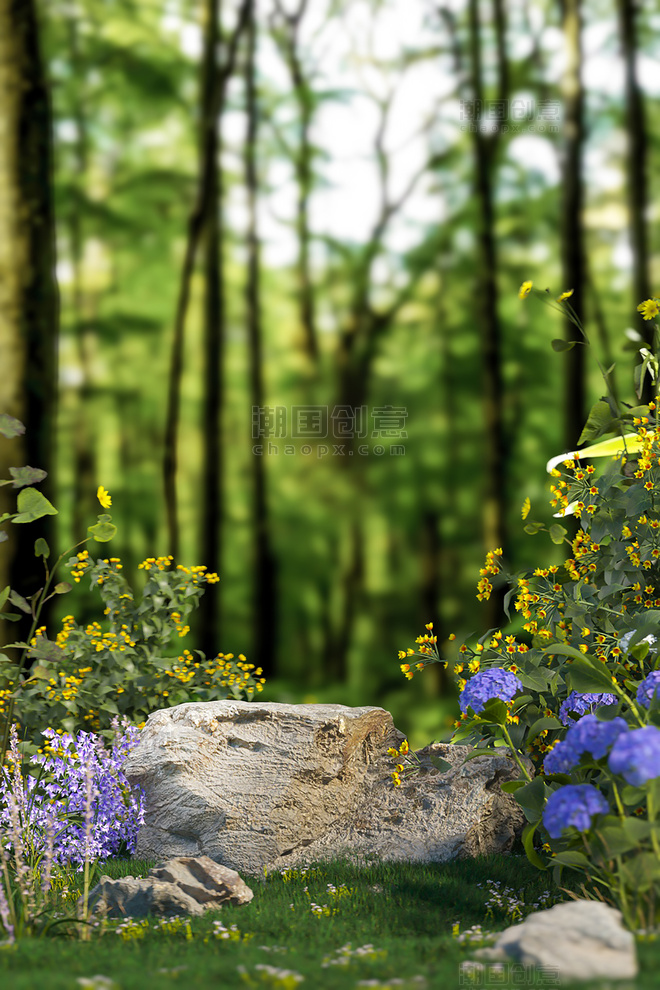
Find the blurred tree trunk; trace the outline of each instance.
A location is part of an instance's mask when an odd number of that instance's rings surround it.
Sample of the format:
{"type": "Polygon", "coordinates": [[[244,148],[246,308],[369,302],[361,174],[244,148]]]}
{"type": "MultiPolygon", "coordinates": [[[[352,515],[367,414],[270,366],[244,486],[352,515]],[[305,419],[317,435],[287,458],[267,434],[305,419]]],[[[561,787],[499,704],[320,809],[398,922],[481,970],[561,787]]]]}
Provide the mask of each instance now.
{"type": "MultiPolygon", "coordinates": [[[[220,0],[207,0],[204,33],[204,49],[201,92],[202,139],[204,143],[203,157],[216,164],[210,169],[209,186],[204,223],[204,378],[202,427],[203,469],[201,526],[198,560],[218,575],[222,575],[222,519],[224,513],[222,483],[223,470],[222,419],[224,400],[224,352],[225,318],[224,279],[222,252],[221,210],[222,170],[219,152],[219,117],[224,111],[224,102],[219,108],[214,108],[214,89],[218,72],[217,51],[219,40],[220,0]]],[[[220,649],[221,612],[220,607],[221,585],[209,585],[200,602],[197,619],[198,645],[208,656],[215,656],[220,649]]]]}
{"type": "Polygon", "coordinates": [[[85,304],[82,281],[82,265],[84,249],[83,213],[78,202],[82,197],[88,165],[88,132],[84,101],[85,72],[80,55],[78,28],[78,12],[73,10],[68,20],[69,54],[73,74],[78,81],[72,92],[73,118],[77,127],[73,151],[74,163],[73,183],[80,196],[71,196],[71,206],[67,219],[73,279],[72,296],[73,325],[79,365],[82,377],[77,390],[74,435],[74,459],[72,543],[83,538],[98,506],[95,496],[96,466],[96,454],[92,436],[93,427],[89,403],[93,390],[92,360],[90,352],[89,313],[85,311],[85,304]]]}
{"type": "MultiPolygon", "coordinates": [[[[256,41],[255,0],[249,0],[248,7],[246,69],[246,97],[247,131],[245,146],[245,177],[248,206],[248,221],[247,238],[248,268],[246,290],[246,312],[249,346],[251,406],[262,410],[264,403],[261,305],[260,294],[260,248],[257,225],[257,209],[258,183],[256,165],[256,150],[258,116],[255,55],[256,41]]],[[[266,678],[275,676],[278,632],[277,564],[272,545],[268,506],[265,462],[262,456],[253,455],[252,462],[254,497],[254,614],[255,634],[253,662],[261,668],[266,678]]]]}
{"type": "MultiPolygon", "coordinates": [[[[563,0],[563,27],[565,43],[566,66],[562,83],[564,115],[564,134],[562,172],[561,235],[562,291],[575,290],[569,301],[577,318],[583,323],[584,317],[585,262],[583,216],[584,189],[582,176],[583,152],[585,138],[584,115],[584,95],[581,76],[581,0],[563,0]]],[[[585,347],[579,344],[566,354],[564,445],[566,450],[574,449],[586,421],[585,366],[585,347]]],[[[582,340],[580,333],[570,320],[565,319],[566,340],[582,340]]]]}
{"type": "Polygon", "coordinates": [[[287,13],[280,0],[275,0],[275,10],[271,16],[271,23],[275,39],[285,59],[293,87],[293,94],[297,104],[300,124],[298,148],[291,151],[298,189],[296,216],[296,229],[298,241],[297,273],[300,314],[305,351],[311,362],[316,366],[319,356],[315,308],[315,295],[310,266],[310,244],[309,201],[312,185],[312,161],[313,155],[310,137],[310,131],[313,109],[313,96],[308,81],[304,76],[298,43],[299,28],[308,6],[308,0],[300,0],[296,9],[291,14],[287,13]]]}
{"type": "Polygon", "coordinates": [[[176,485],[181,386],[183,373],[183,349],[186,318],[190,295],[191,280],[199,247],[209,214],[214,188],[216,192],[213,208],[218,206],[217,161],[209,155],[218,145],[207,139],[207,130],[217,130],[217,118],[225,102],[227,84],[234,71],[238,43],[247,23],[250,0],[243,0],[238,16],[237,24],[228,41],[226,60],[215,76],[212,105],[209,113],[200,123],[201,131],[198,187],[196,201],[190,214],[175,317],[170,363],[162,469],[168,539],[168,552],[176,562],[179,552],[179,532],[176,485]]]}
{"type": "MultiPolygon", "coordinates": [[[[0,0],[0,410],[20,419],[27,429],[24,437],[8,440],[0,436],[0,478],[8,478],[8,467],[26,464],[46,470],[49,476],[39,487],[48,498],[55,501],[54,486],[57,368],[58,298],[55,270],[56,259],[52,191],[52,134],[50,100],[40,49],[39,32],[34,0],[0,0]]],[[[35,538],[43,535],[54,549],[54,517],[40,519],[38,532],[30,525],[6,527],[9,540],[0,546],[0,589],[9,584],[26,597],[42,586],[43,564],[34,557],[35,538]]],[[[7,486],[0,487],[0,512],[16,510],[16,490],[7,486]]],[[[0,623],[0,641],[6,643],[20,637],[27,630],[0,623]]]]}
{"type": "MultiPolygon", "coordinates": [[[[497,123],[491,123],[491,131],[486,131],[482,117],[484,90],[482,63],[482,32],[478,0],[470,0],[468,13],[471,93],[474,102],[473,125],[470,130],[474,157],[474,191],[477,203],[478,226],[477,231],[477,319],[481,334],[481,343],[485,447],[484,458],[485,487],[482,517],[485,549],[505,548],[508,542],[506,530],[506,489],[508,449],[504,418],[504,390],[502,374],[502,330],[499,316],[497,278],[498,264],[495,227],[494,194],[496,159],[499,131],[497,123]]],[[[498,59],[498,101],[506,101],[508,94],[508,75],[506,58],[504,13],[501,3],[495,3],[495,23],[498,59]]],[[[498,625],[503,614],[503,597],[495,592],[487,605],[489,625],[498,625]]]]}
{"type": "MultiPolygon", "coordinates": [[[[640,329],[648,346],[653,346],[653,323],[640,320],[635,306],[651,296],[649,261],[647,213],[648,205],[648,137],[644,111],[643,96],[637,77],[637,33],[636,29],[637,3],[633,0],[618,0],[619,24],[625,75],[625,118],[627,137],[627,180],[629,203],[629,229],[633,260],[633,326],[640,329]]],[[[643,400],[650,401],[654,396],[654,387],[647,375],[644,385],[643,400]]]]}

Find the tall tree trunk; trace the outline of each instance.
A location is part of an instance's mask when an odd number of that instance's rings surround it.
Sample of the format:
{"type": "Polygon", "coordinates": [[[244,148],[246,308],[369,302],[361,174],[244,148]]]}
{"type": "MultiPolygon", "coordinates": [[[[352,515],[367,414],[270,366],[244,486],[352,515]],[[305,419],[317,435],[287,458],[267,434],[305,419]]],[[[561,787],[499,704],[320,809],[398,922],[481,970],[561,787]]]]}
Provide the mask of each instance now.
{"type": "MultiPolygon", "coordinates": [[[[46,496],[54,500],[57,368],[58,296],[55,274],[55,242],[52,188],[52,126],[49,94],[40,49],[38,24],[34,0],[0,0],[0,370],[0,410],[23,421],[27,430],[23,438],[10,440],[0,437],[0,478],[8,478],[8,467],[27,463],[48,471],[48,477],[40,487],[46,496]]],[[[0,589],[9,584],[26,597],[40,588],[44,571],[34,555],[35,528],[27,526],[8,527],[9,540],[0,547],[0,589]]],[[[16,510],[14,488],[0,487],[0,512],[16,510]]],[[[39,534],[53,544],[55,529],[53,517],[47,517],[39,523],[39,534]]],[[[26,631],[0,622],[0,642],[9,642],[26,631]]]]}
{"type": "MultiPolygon", "coordinates": [[[[204,385],[202,430],[203,446],[203,475],[201,524],[199,558],[213,572],[222,574],[222,526],[223,506],[222,483],[223,452],[222,448],[223,368],[225,323],[224,282],[222,266],[221,209],[220,197],[221,183],[218,130],[219,126],[214,107],[213,94],[218,69],[216,52],[219,38],[220,13],[218,0],[207,0],[201,102],[201,115],[206,124],[203,132],[206,145],[203,155],[216,164],[210,172],[204,231],[204,385]]],[[[209,586],[201,600],[198,615],[198,645],[209,657],[214,655],[220,650],[220,596],[222,584],[209,586]]]]}
{"type": "Polygon", "coordinates": [[[296,219],[296,229],[298,240],[297,274],[300,315],[305,351],[315,366],[319,357],[315,304],[315,295],[310,265],[310,245],[309,200],[312,184],[312,151],[310,134],[313,106],[311,90],[303,71],[298,44],[299,29],[308,5],[308,0],[300,0],[296,9],[290,14],[286,12],[281,0],[275,0],[279,23],[274,11],[270,21],[276,26],[276,36],[284,56],[290,76],[299,116],[299,146],[292,154],[298,189],[296,219]]]}
{"type": "MultiPolygon", "coordinates": [[[[258,185],[256,166],[257,118],[258,117],[255,56],[256,41],[255,2],[250,0],[247,28],[246,89],[247,131],[245,146],[245,176],[248,205],[248,227],[247,234],[248,268],[246,288],[246,311],[249,346],[251,405],[261,410],[264,403],[261,308],[260,303],[260,249],[257,226],[257,207],[258,185]]],[[[275,675],[278,628],[277,567],[271,540],[264,458],[253,454],[252,465],[254,493],[254,558],[255,580],[254,590],[255,654],[254,661],[267,678],[275,675]]]]}
{"type": "MultiPolygon", "coordinates": [[[[482,514],[484,543],[487,550],[503,547],[507,543],[506,528],[506,468],[508,449],[503,412],[504,394],[502,375],[502,332],[498,313],[497,260],[493,188],[497,132],[488,134],[482,129],[481,110],[484,99],[481,28],[478,0],[470,0],[468,13],[471,74],[471,86],[475,109],[474,126],[471,130],[474,160],[474,189],[478,207],[477,251],[478,321],[481,332],[481,346],[485,445],[484,460],[485,488],[482,514]]],[[[502,612],[502,598],[494,593],[489,603],[489,624],[498,625],[502,612]]],[[[501,8],[496,26],[498,30],[498,50],[504,58],[504,16],[501,8]]],[[[500,87],[507,85],[506,67],[501,67],[499,75],[500,87]]],[[[500,98],[507,96],[500,88],[500,98]]]]}
{"type": "MultiPolygon", "coordinates": [[[[562,291],[572,288],[575,292],[569,301],[579,321],[584,322],[584,298],[585,270],[583,212],[584,191],[582,175],[583,151],[585,137],[584,118],[584,97],[581,74],[581,0],[563,0],[563,26],[566,55],[566,67],[562,83],[564,112],[564,137],[562,171],[562,216],[561,229],[562,291]]],[[[566,354],[564,443],[567,450],[575,448],[586,419],[585,364],[584,347],[579,344],[566,354]]],[[[566,339],[581,339],[579,332],[567,318],[565,327],[566,339]]]]}
{"type": "Polygon", "coordinates": [[[206,139],[206,129],[217,129],[217,117],[225,103],[227,83],[234,71],[238,43],[247,23],[251,0],[243,0],[238,16],[237,24],[229,39],[226,59],[215,79],[212,111],[201,123],[202,130],[197,197],[189,218],[186,248],[183,261],[175,319],[170,363],[162,469],[168,539],[168,553],[177,559],[179,551],[179,535],[176,481],[178,459],[177,452],[179,425],[181,387],[183,372],[183,349],[186,317],[189,302],[191,281],[198,250],[208,213],[208,202],[212,192],[213,183],[217,180],[217,162],[209,158],[210,143],[206,139]]]}
{"type": "MultiPolygon", "coordinates": [[[[92,363],[88,327],[89,313],[85,309],[82,281],[82,262],[84,250],[84,235],[82,223],[82,212],[74,195],[67,221],[70,244],[73,282],[72,303],[74,332],[78,355],[78,361],[82,377],[77,393],[74,433],[74,477],[72,542],[84,538],[95,505],[94,490],[96,475],[96,454],[92,437],[93,423],[89,414],[89,403],[93,390],[92,363]]],[[[88,166],[88,138],[84,102],[84,73],[79,51],[78,14],[74,9],[68,21],[69,47],[72,72],[78,81],[73,93],[73,115],[76,126],[76,136],[74,150],[74,173],[77,191],[82,194],[88,166]]]]}
{"type": "MultiPolygon", "coordinates": [[[[642,332],[648,347],[653,345],[653,326],[651,322],[641,321],[635,307],[651,296],[649,261],[647,214],[648,204],[648,138],[644,110],[643,95],[637,77],[637,33],[636,29],[637,3],[633,0],[618,0],[619,24],[625,75],[625,116],[627,139],[627,178],[629,209],[629,229],[633,260],[633,300],[634,326],[639,327],[643,323],[642,332]]],[[[647,375],[644,384],[643,401],[650,401],[654,396],[655,388],[647,375]]]]}

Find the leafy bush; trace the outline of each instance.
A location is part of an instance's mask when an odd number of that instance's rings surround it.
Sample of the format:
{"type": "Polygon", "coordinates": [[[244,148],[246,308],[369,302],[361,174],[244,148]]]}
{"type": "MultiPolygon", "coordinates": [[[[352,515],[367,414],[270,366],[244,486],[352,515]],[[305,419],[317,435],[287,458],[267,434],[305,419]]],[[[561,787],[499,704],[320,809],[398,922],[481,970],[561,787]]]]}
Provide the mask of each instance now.
{"type": "MultiPolygon", "coordinates": [[[[67,561],[75,584],[85,576],[101,595],[105,607],[103,624],[94,621],[83,629],[71,614],[66,616],[54,641],[38,623],[44,603],[56,594],[64,594],[72,589],[68,582],[53,583],[55,571],[71,550],[64,552],[49,569],[50,548],[42,537],[35,541],[35,555],[43,559],[45,575],[44,585],[28,599],[9,586],[0,592],[0,619],[16,621],[22,612],[33,619],[28,641],[9,644],[6,648],[21,651],[15,662],[5,653],[0,653],[0,768],[4,763],[11,725],[18,720],[25,740],[24,747],[34,754],[45,725],[72,732],[92,728],[112,738],[111,721],[121,715],[141,725],[152,710],[188,702],[247,698],[262,690],[265,681],[241,653],[235,662],[232,654],[219,654],[211,660],[198,650],[196,659],[188,649],[168,656],[171,640],[184,637],[190,629],[187,621],[207,586],[220,580],[203,566],[172,566],[172,557],[147,558],[140,566],[148,576],[139,601],[121,572],[120,558],[93,559],[85,548],[67,561]],[[11,613],[4,608],[9,603],[20,611],[11,613]]],[[[17,496],[17,512],[3,514],[0,523],[25,524],[58,511],[33,485],[47,476],[41,469],[10,468],[11,479],[0,482],[22,489],[17,496]]],[[[109,514],[103,512],[77,547],[91,541],[106,543],[117,533],[109,514]]],[[[23,434],[26,428],[17,420],[5,414],[0,415],[0,434],[10,438],[23,434]]],[[[96,493],[103,510],[112,506],[111,495],[101,485],[96,493]]],[[[7,537],[0,530],[0,542],[7,537]]]]}
{"type": "MultiPolygon", "coordinates": [[[[660,917],[660,840],[657,816],[660,800],[660,507],[660,438],[657,399],[646,406],[619,408],[610,393],[595,404],[579,442],[592,441],[611,432],[618,437],[553,458],[547,466],[553,478],[551,503],[560,517],[572,513],[580,522],[574,538],[558,523],[548,529],[552,543],[568,545],[569,552],[562,565],[537,568],[519,575],[506,573],[500,548],[489,553],[477,588],[479,599],[488,600],[496,583],[510,586],[504,600],[508,616],[512,607],[523,618],[521,634],[490,630],[476,642],[462,644],[454,669],[461,691],[461,714],[451,741],[474,743],[473,756],[506,745],[521,770],[521,779],[503,787],[513,792],[528,818],[523,838],[528,858],[541,869],[552,868],[558,883],[565,866],[585,872],[585,892],[617,904],[630,927],[655,924],[660,917]],[[604,456],[611,460],[599,474],[590,460],[604,456]],[[537,835],[545,840],[539,851],[537,835]]],[[[430,662],[441,662],[431,623],[413,648],[398,653],[407,679],[430,662]]],[[[657,381],[658,361],[644,348],[636,382],[639,396],[646,371],[657,381]]],[[[656,299],[640,304],[642,315],[659,313],[656,299]]],[[[547,529],[542,523],[526,522],[525,530],[532,535],[547,529]]],[[[529,500],[524,500],[523,520],[530,514],[529,500]]],[[[523,284],[521,299],[530,293],[531,283],[523,284]]],[[[400,784],[400,763],[392,776],[400,784]]]]}

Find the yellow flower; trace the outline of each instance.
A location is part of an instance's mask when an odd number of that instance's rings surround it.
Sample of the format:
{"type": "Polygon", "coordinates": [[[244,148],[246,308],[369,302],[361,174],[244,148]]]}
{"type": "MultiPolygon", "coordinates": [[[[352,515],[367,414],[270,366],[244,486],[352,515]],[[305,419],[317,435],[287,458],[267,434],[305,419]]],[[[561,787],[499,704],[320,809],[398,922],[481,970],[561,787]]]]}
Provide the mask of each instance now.
{"type": "Polygon", "coordinates": [[[531,502],[529,496],[524,500],[521,511],[522,520],[526,519],[529,514],[531,507],[531,502]]]}
{"type": "Polygon", "coordinates": [[[521,286],[518,294],[520,299],[526,298],[529,294],[531,290],[533,285],[532,281],[524,281],[521,286]]]}
{"type": "Polygon", "coordinates": [[[650,320],[659,314],[660,308],[656,299],[648,299],[638,305],[637,309],[642,315],[644,320],[650,320]]]}
{"type": "Polygon", "coordinates": [[[109,508],[112,503],[111,497],[108,493],[103,486],[99,486],[97,492],[97,497],[100,503],[103,508],[109,508]]]}
{"type": "Polygon", "coordinates": [[[571,297],[574,293],[574,289],[572,289],[567,291],[560,294],[557,299],[558,302],[562,302],[571,297]]]}

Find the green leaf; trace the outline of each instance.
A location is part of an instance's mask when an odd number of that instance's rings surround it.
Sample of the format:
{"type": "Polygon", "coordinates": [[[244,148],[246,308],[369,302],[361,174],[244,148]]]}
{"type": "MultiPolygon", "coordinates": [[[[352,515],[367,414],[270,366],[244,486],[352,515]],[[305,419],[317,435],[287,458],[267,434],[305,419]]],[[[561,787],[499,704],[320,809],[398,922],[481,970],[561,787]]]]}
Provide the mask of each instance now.
{"type": "Polygon", "coordinates": [[[583,869],[590,872],[592,868],[592,864],[586,855],[578,851],[567,850],[557,853],[553,858],[553,864],[559,864],[570,867],[583,869]]]}
{"type": "Polygon", "coordinates": [[[536,692],[542,692],[547,689],[549,682],[549,677],[545,671],[532,669],[524,672],[519,669],[516,674],[524,687],[536,692]]]}
{"type": "Polygon", "coordinates": [[[113,538],[117,531],[117,527],[113,525],[110,521],[112,517],[107,514],[102,514],[98,516],[98,522],[92,526],[88,526],[88,531],[97,542],[107,542],[113,538]]]}
{"type": "Polygon", "coordinates": [[[19,492],[17,499],[17,505],[19,513],[13,517],[13,523],[28,523],[47,515],[51,515],[58,514],[58,510],[36,489],[32,488],[26,488],[19,492]]]}
{"type": "Polygon", "coordinates": [[[443,773],[444,773],[452,769],[452,764],[448,761],[440,757],[436,756],[429,756],[428,758],[431,763],[434,766],[443,773]]]}
{"type": "Polygon", "coordinates": [[[49,680],[52,675],[52,671],[38,664],[29,669],[30,678],[34,678],[44,680],[49,680]]]}
{"type": "Polygon", "coordinates": [[[612,411],[607,401],[600,398],[592,407],[589,413],[587,421],[579,438],[578,445],[595,440],[606,433],[611,432],[615,425],[616,421],[612,414],[612,411]]]}
{"type": "Polygon", "coordinates": [[[515,793],[517,790],[526,785],[527,781],[525,780],[514,780],[512,781],[507,781],[500,783],[500,788],[503,792],[508,793],[515,793]]]}
{"type": "Polygon", "coordinates": [[[54,593],[59,595],[67,593],[72,590],[72,586],[67,582],[58,582],[54,587],[54,593]]]}
{"type": "Polygon", "coordinates": [[[577,341],[568,341],[561,339],[553,339],[551,342],[551,346],[554,351],[558,353],[565,352],[572,350],[576,346],[577,341]]]}
{"type": "Polygon", "coordinates": [[[546,655],[552,655],[567,656],[583,661],[585,656],[578,650],[570,645],[558,643],[547,647],[542,650],[542,653],[546,655]]]}
{"type": "Polygon", "coordinates": [[[31,608],[26,599],[13,590],[10,590],[9,595],[9,599],[11,603],[22,611],[27,614],[31,614],[31,608]]]}
{"type": "Polygon", "coordinates": [[[518,789],[515,793],[516,801],[522,808],[529,822],[535,822],[541,818],[543,808],[545,803],[546,791],[546,786],[543,777],[537,777],[529,783],[526,783],[524,787],[518,789]]]}
{"type": "Polygon", "coordinates": [[[9,471],[12,476],[14,489],[37,483],[44,480],[47,476],[47,472],[41,469],[33,468],[29,466],[25,466],[20,468],[10,467],[9,471]]]}
{"type": "Polygon", "coordinates": [[[0,414],[0,434],[8,438],[12,438],[23,435],[25,432],[25,426],[17,419],[6,414],[0,414]]]}
{"type": "Polygon", "coordinates": [[[574,661],[567,673],[567,677],[571,689],[581,693],[599,693],[603,692],[612,693],[613,685],[611,677],[606,668],[599,670],[585,662],[574,661]]]}
{"type": "Polygon", "coordinates": [[[505,702],[498,698],[491,698],[486,702],[482,711],[476,718],[486,722],[496,724],[501,726],[506,724],[508,715],[508,708],[505,702]]]}
{"type": "Polygon", "coordinates": [[[539,532],[545,529],[544,524],[536,522],[530,522],[524,526],[524,532],[530,535],[535,535],[539,532]]]}
{"type": "Polygon", "coordinates": [[[562,729],[562,723],[554,717],[549,716],[545,716],[535,721],[530,728],[530,730],[525,743],[528,745],[545,729],[562,729]]]}
{"type": "Polygon", "coordinates": [[[562,526],[558,524],[553,524],[549,530],[549,534],[552,541],[555,545],[559,545],[563,543],[568,531],[562,526]]]}
{"type": "Polygon", "coordinates": [[[533,844],[534,836],[540,822],[529,823],[524,827],[522,835],[522,841],[528,860],[539,869],[546,871],[548,868],[536,851],[533,844]]]}
{"type": "Polygon", "coordinates": [[[492,757],[498,755],[497,750],[493,748],[487,748],[473,748],[465,758],[465,763],[482,756],[492,757]]]}
{"type": "Polygon", "coordinates": [[[627,817],[623,819],[622,826],[624,831],[628,837],[636,842],[640,842],[649,837],[652,829],[652,825],[644,819],[635,817],[627,817]]]}
{"type": "Polygon", "coordinates": [[[11,591],[10,586],[6,586],[0,593],[0,609],[3,608],[8,598],[10,591],[11,591]]]}
{"type": "Polygon", "coordinates": [[[47,541],[43,538],[38,538],[35,542],[35,547],[34,552],[36,557],[42,557],[47,560],[50,555],[50,550],[47,541]]]}

